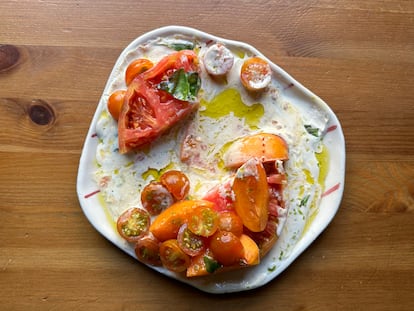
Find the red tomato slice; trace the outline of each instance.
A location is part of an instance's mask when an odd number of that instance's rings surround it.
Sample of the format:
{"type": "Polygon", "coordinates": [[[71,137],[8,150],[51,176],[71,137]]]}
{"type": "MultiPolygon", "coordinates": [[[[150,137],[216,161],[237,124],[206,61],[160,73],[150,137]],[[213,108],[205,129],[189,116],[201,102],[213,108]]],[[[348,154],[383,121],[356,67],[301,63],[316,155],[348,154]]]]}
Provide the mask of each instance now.
{"type": "Polygon", "coordinates": [[[180,51],[163,58],[160,62],[150,69],[135,77],[130,84],[125,95],[125,100],[120,113],[118,124],[118,131],[119,153],[126,153],[132,150],[147,144],[153,141],[169,129],[180,121],[184,119],[194,110],[199,106],[195,103],[178,100],[165,91],[157,88],[157,84],[170,75],[176,70],[181,68],[187,71],[197,71],[197,58],[193,51],[180,51]]]}

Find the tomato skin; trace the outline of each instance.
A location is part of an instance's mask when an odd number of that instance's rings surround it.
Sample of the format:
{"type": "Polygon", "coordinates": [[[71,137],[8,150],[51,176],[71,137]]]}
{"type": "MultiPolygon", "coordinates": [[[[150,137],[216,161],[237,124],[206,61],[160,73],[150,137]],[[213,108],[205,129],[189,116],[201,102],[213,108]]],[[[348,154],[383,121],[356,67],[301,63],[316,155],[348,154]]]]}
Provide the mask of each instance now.
{"type": "Polygon", "coordinates": [[[187,224],[183,224],[180,228],[180,229],[177,236],[177,240],[180,247],[186,254],[193,257],[198,255],[204,251],[206,242],[205,238],[202,237],[195,234],[189,230],[187,224]]]}
{"type": "Polygon", "coordinates": [[[258,91],[265,88],[269,84],[271,80],[271,69],[269,64],[264,60],[258,57],[253,57],[246,60],[243,64],[241,68],[240,78],[243,85],[247,90],[252,91],[258,91]]]}
{"type": "Polygon", "coordinates": [[[161,184],[163,184],[173,196],[177,200],[182,200],[188,195],[190,187],[190,183],[188,178],[185,174],[180,171],[176,170],[170,170],[161,175],[160,180],[161,184]]]}
{"type": "Polygon", "coordinates": [[[160,255],[161,261],[164,267],[171,271],[180,273],[185,271],[190,264],[190,257],[181,250],[176,239],[173,239],[162,242],[160,246],[160,255]]]}
{"type": "Polygon", "coordinates": [[[142,209],[138,208],[130,208],[120,215],[117,221],[117,231],[123,238],[129,242],[134,242],[138,241],[141,237],[147,233],[151,222],[150,216],[148,212],[142,209]]]}
{"type": "Polygon", "coordinates": [[[218,229],[222,231],[226,231],[231,232],[237,236],[239,237],[242,235],[243,231],[243,223],[241,219],[235,212],[231,211],[224,211],[218,214],[218,229]]]}
{"type": "Polygon", "coordinates": [[[149,265],[158,266],[162,265],[160,257],[159,248],[159,241],[154,237],[150,235],[145,235],[138,240],[135,245],[135,253],[138,259],[142,262],[149,265]]]}
{"type": "Polygon", "coordinates": [[[231,232],[225,231],[218,231],[212,236],[210,243],[210,248],[212,252],[214,257],[217,261],[225,266],[229,266],[237,264],[243,259],[244,255],[244,249],[242,244],[240,240],[236,235],[231,232]]]}
{"type": "Polygon", "coordinates": [[[136,59],[129,64],[126,70],[125,75],[125,80],[127,87],[137,75],[142,73],[148,70],[154,66],[153,62],[148,59],[142,58],[138,59],[136,59]]]}
{"type": "Polygon", "coordinates": [[[173,197],[166,187],[162,184],[152,180],[149,184],[144,187],[141,193],[141,202],[143,207],[153,216],[158,215],[164,210],[170,206],[174,203],[173,197]]]}
{"type": "Polygon", "coordinates": [[[117,121],[118,121],[119,117],[122,107],[125,98],[126,90],[117,90],[112,93],[108,99],[107,107],[109,112],[113,118],[117,121]]]}

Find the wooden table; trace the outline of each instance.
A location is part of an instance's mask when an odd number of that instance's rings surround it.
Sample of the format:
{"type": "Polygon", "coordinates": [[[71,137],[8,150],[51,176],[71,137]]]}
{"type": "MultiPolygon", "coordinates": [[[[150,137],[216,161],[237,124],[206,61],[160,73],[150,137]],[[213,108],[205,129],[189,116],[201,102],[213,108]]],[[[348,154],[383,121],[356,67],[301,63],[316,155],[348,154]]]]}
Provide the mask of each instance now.
{"type": "Polygon", "coordinates": [[[414,1],[354,1],[192,1],[24,0],[2,0],[0,4],[0,237],[0,310],[366,310],[414,310],[414,1]],[[149,30],[171,24],[190,26],[223,37],[250,43],[325,100],[336,113],[343,127],[347,150],[346,183],[343,200],[338,213],[327,229],[288,269],[266,286],[240,294],[211,295],[157,274],[121,251],[96,232],[83,215],[76,193],[76,177],[81,150],[89,125],[107,78],[119,54],[130,41],[149,30]]]}

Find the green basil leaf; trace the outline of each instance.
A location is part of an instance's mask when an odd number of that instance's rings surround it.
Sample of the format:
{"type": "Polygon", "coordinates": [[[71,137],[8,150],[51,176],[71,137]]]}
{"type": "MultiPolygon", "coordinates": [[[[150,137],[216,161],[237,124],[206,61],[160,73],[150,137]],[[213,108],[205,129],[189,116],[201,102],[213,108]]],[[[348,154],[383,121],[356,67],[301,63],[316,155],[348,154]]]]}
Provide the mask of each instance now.
{"type": "Polygon", "coordinates": [[[197,72],[185,72],[184,69],[177,69],[171,76],[168,80],[161,82],[158,86],[158,88],[167,92],[171,94],[175,98],[184,101],[190,101],[195,99],[197,95],[201,85],[201,80],[197,72]]]}
{"type": "Polygon", "coordinates": [[[189,41],[181,40],[183,41],[179,41],[168,43],[165,44],[165,45],[172,49],[177,50],[175,51],[186,50],[193,50],[195,46],[193,42],[189,41]]]}
{"type": "Polygon", "coordinates": [[[212,273],[214,273],[217,269],[221,268],[221,266],[217,261],[212,258],[208,256],[204,256],[203,259],[206,266],[206,268],[207,272],[212,273]]]}
{"type": "Polygon", "coordinates": [[[305,128],[308,133],[316,137],[319,137],[319,129],[317,128],[315,128],[310,125],[304,125],[305,128]]]}

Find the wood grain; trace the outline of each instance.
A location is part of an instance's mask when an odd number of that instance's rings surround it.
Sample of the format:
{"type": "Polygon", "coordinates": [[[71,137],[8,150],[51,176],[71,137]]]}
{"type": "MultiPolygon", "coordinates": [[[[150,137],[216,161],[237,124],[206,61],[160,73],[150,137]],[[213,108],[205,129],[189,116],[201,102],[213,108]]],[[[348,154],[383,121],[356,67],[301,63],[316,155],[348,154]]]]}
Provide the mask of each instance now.
{"type": "Polygon", "coordinates": [[[2,310],[164,310],[173,307],[177,310],[406,310],[414,310],[414,2],[385,0],[239,1],[157,1],[63,0],[17,1],[0,1],[0,220],[0,301],[2,310]],[[90,225],[80,208],[76,193],[76,182],[79,159],[88,128],[107,79],[118,56],[128,43],[141,34],[158,27],[173,24],[193,27],[226,38],[243,41],[253,45],[328,103],[340,120],[345,135],[347,152],[345,192],[339,212],[323,234],[278,278],[257,290],[227,295],[210,295],[164,277],[141,265],[108,242],[90,225]]]}

